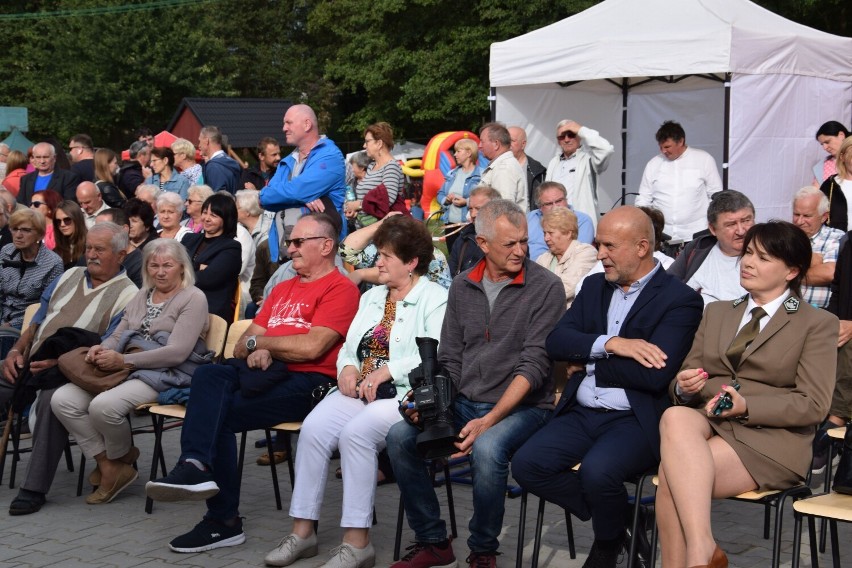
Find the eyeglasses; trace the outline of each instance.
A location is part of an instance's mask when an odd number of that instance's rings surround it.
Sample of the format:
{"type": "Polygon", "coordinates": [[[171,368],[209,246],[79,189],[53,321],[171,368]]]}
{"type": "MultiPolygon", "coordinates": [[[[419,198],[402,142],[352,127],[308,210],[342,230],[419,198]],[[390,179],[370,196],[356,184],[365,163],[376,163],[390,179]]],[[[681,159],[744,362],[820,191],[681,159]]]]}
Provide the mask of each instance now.
{"type": "Polygon", "coordinates": [[[576,134],[573,132],[569,130],[570,131],[565,131],[559,134],[557,134],[556,138],[560,141],[568,139],[572,139],[576,138],[576,134]]]}
{"type": "Polygon", "coordinates": [[[297,249],[301,248],[305,241],[317,239],[330,239],[329,237],[321,236],[313,236],[311,237],[307,237],[288,239],[284,241],[288,249],[292,244],[297,249]]]}
{"type": "Polygon", "coordinates": [[[549,207],[566,203],[566,199],[567,198],[563,197],[556,200],[548,202],[543,202],[539,204],[540,208],[542,208],[549,207]]]}
{"type": "Polygon", "coordinates": [[[66,217],[62,218],[56,217],[55,220],[58,224],[65,226],[69,226],[73,224],[74,220],[70,217],[66,217]]]}
{"type": "Polygon", "coordinates": [[[35,200],[31,202],[31,207],[33,208],[37,208],[43,205],[47,205],[45,204],[47,203],[35,200]]]}
{"type": "Polygon", "coordinates": [[[81,146],[70,146],[69,149],[69,151],[72,151],[76,149],[85,149],[85,147],[81,146]]]}
{"type": "Polygon", "coordinates": [[[203,203],[203,200],[196,200],[188,199],[184,202],[189,203],[203,203]]]}
{"type": "Polygon", "coordinates": [[[28,227],[15,227],[10,229],[11,232],[27,234],[34,232],[34,228],[28,227]]]}
{"type": "Polygon", "coordinates": [[[365,145],[371,142],[375,142],[377,140],[372,138],[368,139],[366,138],[365,137],[364,142],[365,145]]]}

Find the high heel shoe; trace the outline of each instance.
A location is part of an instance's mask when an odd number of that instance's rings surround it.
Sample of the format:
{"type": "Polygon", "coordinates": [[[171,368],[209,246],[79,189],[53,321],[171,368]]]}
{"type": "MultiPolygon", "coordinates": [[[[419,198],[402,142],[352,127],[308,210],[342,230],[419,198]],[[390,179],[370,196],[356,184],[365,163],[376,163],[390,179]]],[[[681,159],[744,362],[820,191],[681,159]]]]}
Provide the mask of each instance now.
{"type": "Polygon", "coordinates": [[[728,568],[728,560],[726,555],[717,544],[709,563],[705,565],[701,565],[692,567],[690,568],[728,568]]]}

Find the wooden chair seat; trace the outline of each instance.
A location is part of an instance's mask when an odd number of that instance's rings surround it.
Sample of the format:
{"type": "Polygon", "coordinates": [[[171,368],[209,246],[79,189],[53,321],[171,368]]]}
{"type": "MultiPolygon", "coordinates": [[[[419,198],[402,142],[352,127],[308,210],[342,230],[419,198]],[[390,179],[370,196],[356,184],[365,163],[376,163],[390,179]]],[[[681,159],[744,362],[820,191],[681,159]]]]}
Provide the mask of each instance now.
{"type": "Polygon", "coordinates": [[[302,422],[285,422],[276,425],[270,428],[270,430],[286,432],[292,433],[296,433],[300,432],[302,426],[302,422]]]}
{"type": "Polygon", "coordinates": [[[802,518],[807,516],[808,524],[812,566],[818,566],[818,550],[815,521],[817,518],[828,521],[831,544],[832,559],[834,568],[841,568],[839,540],[837,522],[852,522],[852,495],[840,494],[833,492],[817,495],[795,501],[793,505],[795,518],[792,568],[798,568],[800,560],[802,518]]]}
{"type": "Polygon", "coordinates": [[[149,408],[149,413],[166,417],[180,419],[184,419],[186,414],[186,407],[182,405],[154,405],[149,408]]]}
{"type": "MultiPolygon", "coordinates": [[[[222,318],[211,314],[209,331],[206,340],[209,349],[225,359],[233,357],[234,349],[240,338],[251,324],[253,320],[238,320],[228,327],[222,318]]],[[[175,420],[171,427],[180,425],[186,414],[186,407],[182,405],[154,405],[146,405],[151,416],[155,435],[154,455],[152,461],[150,480],[156,479],[158,461],[162,470],[162,476],[166,475],[162,446],[162,434],[166,428],[163,421],[167,418],[175,420]]],[[[293,485],[294,470],[289,435],[300,431],[302,422],[285,422],[265,430],[268,450],[272,449],[270,430],[276,430],[287,432],[288,467],[293,485]]],[[[282,509],[276,464],[273,459],[270,465],[276,504],[278,510],[282,509]]],[[[247,432],[242,432],[239,447],[238,474],[241,479],[247,436],[247,432]]],[[[153,501],[148,497],[145,507],[147,514],[153,511],[153,501]]]]}
{"type": "Polygon", "coordinates": [[[852,522],[852,495],[841,494],[833,492],[832,493],[814,496],[810,498],[796,501],[793,505],[794,510],[803,514],[835,519],[848,522],[852,522]]]}

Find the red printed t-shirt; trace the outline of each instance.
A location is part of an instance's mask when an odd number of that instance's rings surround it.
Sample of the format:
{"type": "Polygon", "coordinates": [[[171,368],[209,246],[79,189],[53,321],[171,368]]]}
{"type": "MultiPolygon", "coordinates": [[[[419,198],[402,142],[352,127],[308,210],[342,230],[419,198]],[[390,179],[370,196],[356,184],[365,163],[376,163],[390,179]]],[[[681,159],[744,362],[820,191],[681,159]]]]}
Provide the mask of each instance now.
{"type": "Polygon", "coordinates": [[[339,352],[358,307],[359,299],[358,288],[336,269],[327,275],[313,282],[301,282],[298,276],[280,283],[274,287],[263,303],[260,311],[252,322],[266,329],[264,336],[273,337],[307,334],[313,326],[325,327],[336,331],[340,336],[339,341],[322,356],[312,361],[287,363],[288,369],[297,372],[317,372],[336,378],[336,363],[339,352]]]}

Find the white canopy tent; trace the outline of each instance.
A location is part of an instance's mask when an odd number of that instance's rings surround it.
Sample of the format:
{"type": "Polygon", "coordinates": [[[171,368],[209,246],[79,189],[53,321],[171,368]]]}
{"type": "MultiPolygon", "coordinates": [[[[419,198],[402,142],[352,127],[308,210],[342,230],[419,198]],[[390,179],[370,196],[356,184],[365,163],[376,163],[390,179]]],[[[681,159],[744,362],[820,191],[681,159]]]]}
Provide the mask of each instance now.
{"type": "Polygon", "coordinates": [[[528,136],[527,153],[545,163],[559,151],[555,139],[555,124],[566,117],[597,130],[615,146],[617,152],[599,183],[599,206],[602,213],[638,188],[645,163],[659,151],[653,135],[664,120],[676,120],[685,127],[688,145],[708,150],[721,166],[725,186],[748,194],[758,210],[758,219],[790,218],[790,197],[800,187],[812,181],[811,167],[825,155],[813,138],[818,127],[830,119],[849,125],[852,114],[852,39],[834,36],[789,21],[746,0],[607,0],[581,13],[525,35],[491,45],[490,74],[494,117],[501,122],[526,128],[528,136]]]}

